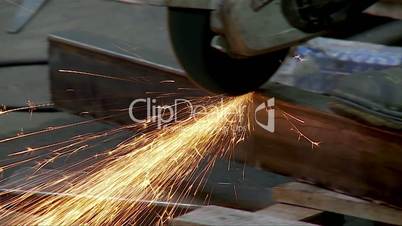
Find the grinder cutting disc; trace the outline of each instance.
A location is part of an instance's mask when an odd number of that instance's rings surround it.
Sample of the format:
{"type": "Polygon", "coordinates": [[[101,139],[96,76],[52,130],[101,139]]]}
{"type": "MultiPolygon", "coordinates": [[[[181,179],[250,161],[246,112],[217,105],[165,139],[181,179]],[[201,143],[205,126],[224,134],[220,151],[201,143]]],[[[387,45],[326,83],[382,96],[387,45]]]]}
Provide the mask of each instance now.
{"type": "Polygon", "coordinates": [[[255,57],[243,59],[233,58],[226,54],[211,47],[211,41],[214,35],[210,28],[210,10],[180,8],[168,8],[170,36],[172,44],[179,61],[193,81],[202,87],[214,93],[223,93],[231,95],[239,95],[256,90],[271,77],[281,64],[281,60],[286,56],[288,50],[285,50],[255,57]]]}

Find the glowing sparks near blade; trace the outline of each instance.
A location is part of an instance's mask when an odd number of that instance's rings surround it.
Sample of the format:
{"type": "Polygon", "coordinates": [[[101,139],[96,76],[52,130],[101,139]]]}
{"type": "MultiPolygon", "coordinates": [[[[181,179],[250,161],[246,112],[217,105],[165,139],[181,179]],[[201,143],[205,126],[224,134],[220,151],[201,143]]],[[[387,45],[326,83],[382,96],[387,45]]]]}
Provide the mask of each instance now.
{"type": "MultiPolygon", "coordinates": [[[[60,188],[58,191],[71,196],[53,196],[42,198],[35,198],[32,194],[28,193],[1,205],[2,208],[27,213],[37,218],[12,218],[8,224],[13,225],[112,225],[141,224],[152,209],[152,203],[162,199],[173,203],[173,196],[185,197],[196,194],[201,188],[199,184],[189,184],[187,178],[196,176],[194,172],[204,158],[208,158],[206,165],[200,170],[203,174],[197,176],[203,178],[208,170],[214,165],[216,159],[223,156],[238,143],[245,139],[249,131],[236,129],[240,126],[250,129],[247,107],[251,101],[252,93],[239,97],[225,99],[220,106],[206,106],[206,113],[160,130],[149,132],[122,144],[111,151],[110,157],[104,159],[95,165],[89,167],[85,176],[77,176],[76,174],[66,175],[61,179],[42,185],[34,189],[42,189],[54,187],[68,180],[72,186],[60,188]],[[139,202],[142,200],[151,200],[150,203],[139,202]]],[[[175,208],[171,207],[159,215],[160,219],[159,223],[162,224],[174,214],[175,208]]],[[[3,214],[2,218],[8,217],[3,214]]]]}

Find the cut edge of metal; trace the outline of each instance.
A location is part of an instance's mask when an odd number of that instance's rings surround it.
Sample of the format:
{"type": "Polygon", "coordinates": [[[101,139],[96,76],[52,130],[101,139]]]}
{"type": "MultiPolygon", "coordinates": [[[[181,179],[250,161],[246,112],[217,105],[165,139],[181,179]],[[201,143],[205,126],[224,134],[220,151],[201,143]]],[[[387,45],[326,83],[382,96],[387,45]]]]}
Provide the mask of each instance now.
{"type": "Polygon", "coordinates": [[[158,70],[160,70],[175,74],[181,76],[187,76],[184,70],[177,69],[172,67],[160,64],[155,63],[151,61],[123,53],[119,53],[90,44],[81,42],[54,34],[50,34],[48,37],[48,42],[57,42],[75,47],[81,48],[87,50],[106,55],[111,57],[118,58],[137,64],[141,65],[158,70]]]}

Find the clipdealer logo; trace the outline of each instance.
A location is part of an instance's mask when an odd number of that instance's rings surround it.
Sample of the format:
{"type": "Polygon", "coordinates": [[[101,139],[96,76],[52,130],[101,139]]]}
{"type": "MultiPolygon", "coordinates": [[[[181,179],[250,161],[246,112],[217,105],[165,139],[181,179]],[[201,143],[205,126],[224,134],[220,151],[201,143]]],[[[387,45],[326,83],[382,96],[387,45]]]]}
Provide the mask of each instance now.
{"type": "MultiPolygon", "coordinates": [[[[136,123],[152,123],[156,124],[158,129],[160,129],[172,123],[192,118],[198,115],[206,114],[210,109],[203,105],[193,104],[190,100],[184,99],[175,99],[174,104],[172,105],[159,105],[156,99],[150,98],[144,98],[140,99],[137,99],[132,102],[129,107],[129,115],[132,121],[136,123]],[[135,115],[136,109],[142,109],[145,108],[146,115],[141,118],[135,115]]],[[[225,100],[221,99],[221,103],[214,107],[218,109],[220,104],[223,105],[225,100]]]]}
{"type": "Polygon", "coordinates": [[[274,133],[275,131],[275,108],[274,110],[275,104],[275,98],[272,98],[259,105],[255,110],[255,112],[254,117],[257,124],[259,126],[265,130],[271,133],[274,133]],[[257,114],[262,111],[265,111],[267,114],[267,118],[266,122],[263,122],[259,121],[259,117],[257,117],[257,114]]]}
{"type": "MultiPolygon", "coordinates": [[[[132,121],[136,123],[152,123],[156,124],[158,129],[160,129],[172,123],[177,122],[183,119],[183,117],[178,117],[180,111],[181,113],[184,108],[187,112],[187,117],[186,119],[194,117],[200,114],[204,114],[208,111],[207,107],[200,105],[194,105],[191,101],[184,99],[176,99],[173,105],[158,105],[156,99],[150,98],[143,98],[141,99],[137,99],[132,102],[129,107],[129,115],[132,121]],[[137,108],[139,109],[146,108],[146,114],[141,118],[137,117],[135,114],[137,108]]],[[[272,98],[257,106],[254,112],[254,119],[257,125],[263,129],[274,134],[275,130],[275,98],[272,98]],[[257,117],[257,115],[262,115],[267,112],[267,120],[261,121],[265,117],[257,117]]],[[[238,113],[242,114],[246,112],[247,106],[242,106],[238,113]]],[[[220,103],[223,104],[223,98],[220,103]]],[[[217,109],[220,106],[216,106],[217,109]]],[[[237,127],[236,130],[240,130],[237,127]]]]}

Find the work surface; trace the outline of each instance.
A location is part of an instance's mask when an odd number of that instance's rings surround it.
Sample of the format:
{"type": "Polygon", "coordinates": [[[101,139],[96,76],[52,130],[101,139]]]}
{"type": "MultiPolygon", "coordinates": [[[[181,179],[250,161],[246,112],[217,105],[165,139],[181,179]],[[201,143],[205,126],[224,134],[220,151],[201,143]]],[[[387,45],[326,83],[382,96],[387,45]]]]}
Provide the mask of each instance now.
{"type": "MultiPolygon", "coordinates": [[[[16,11],[22,9],[18,5],[22,1],[0,1],[0,41],[2,49],[0,53],[0,65],[4,65],[24,61],[47,61],[47,34],[60,31],[77,30],[88,32],[120,41],[115,44],[129,55],[137,56],[174,67],[179,67],[170,46],[165,22],[166,14],[164,8],[125,4],[115,1],[90,0],[86,1],[73,0],[75,1],[51,0],[37,14],[18,34],[9,34],[4,31],[16,11]],[[113,19],[106,15],[113,13],[113,19]]],[[[235,165],[231,171],[223,170],[227,168],[228,163],[223,161],[216,169],[210,178],[211,184],[210,189],[220,196],[221,202],[236,203],[246,201],[242,205],[246,208],[254,208],[265,205],[271,201],[269,187],[288,180],[280,176],[250,168],[246,170],[247,180],[242,182],[243,164],[235,165]],[[238,187],[237,201],[233,189],[234,185],[238,187]],[[250,198],[249,192],[254,194],[259,193],[260,197],[250,198]]],[[[27,100],[36,104],[45,103],[51,103],[48,72],[48,65],[0,67],[0,103],[8,108],[27,106],[27,100]]],[[[50,112],[56,109],[50,105],[44,112],[18,112],[0,116],[0,139],[12,137],[48,128],[90,120],[90,118],[84,118],[61,112],[50,112]]],[[[36,147],[54,143],[84,134],[105,131],[119,126],[100,122],[94,122],[86,124],[18,139],[8,142],[0,143],[1,159],[6,160],[9,154],[31,147],[36,147]]],[[[48,166],[51,170],[103,151],[115,145],[131,135],[134,131],[127,131],[105,142],[100,140],[90,151],[80,152],[66,160],[58,161],[48,166]]],[[[22,167],[31,167],[36,163],[32,163],[4,172],[4,177],[10,176],[22,167]]]]}
{"type": "MultiPolygon", "coordinates": [[[[144,58],[174,67],[179,67],[172,52],[168,39],[168,34],[165,24],[165,13],[163,8],[158,8],[124,4],[113,1],[98,1],[94,0],[78,1],[51,0],[27,26],[18,34],[13,35],[0,31],[0,41],[2,49],[0,53],[0,64],[7,64],[20,61],[47,61],[47,47],[46,38],[48,33],[73,29],[87,31],[121,41],[118,46],[126,50],[128,54],[139,55],[144,58]],[[113,11],[113,18],[104,16],[113,11]]],[[[227,162],[223,161],[213,171],[210,180],[212,189],[216,195],[218,202],[234,205],[241,203],[246,208],[270,204],[270,187],[288,180],[280,176],[252,168],[247,168],[245,175],[247,180],[243,180],[243,164],[234,165],[231,171],[227,171],[227,162]],[[235,195],[234,185],[237,191],[235,195]]],[[[0,67],[0,103],[12,107],[25,106],[27,101],[31,100],[36,103],[50,103],[49,85],[47,73],[47,64],[42,65],[25,67],[0,67]]],[[[18,133],[22,135],[45,128],[86,120],[80,117],[61,112],[35,112],[31,115],[27,112],[19,112],[0,116],[0,139],[14,136],[18,133]]],[[[24,138],[0,144],[0,154],[2,160],[6,159],[8,154],[31,147],[48,144],[67,139],[80,134],[107,130],[116,126],[99,122],[89,125],[76,126],[66,129],[24,138]]],[[[0,28],[7,28],[7,22],[18,8],[15,1],[0,1],[0,28]]],[[[105,150],[130,135],[129,131],[118,137],[100,145],[85,154],[93,154],[105,150]]],[[[65,162],[59,161],[49,166],[49,168],[61,167],[65,162]]],[[[69,158],[70,162],[83,158],[82,154],[69,158]]],[[[3,177],[9,176],[15,171],[5,171],[3,177]]]]}

